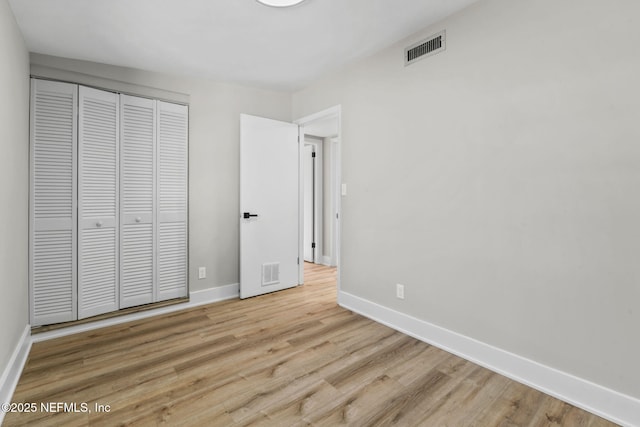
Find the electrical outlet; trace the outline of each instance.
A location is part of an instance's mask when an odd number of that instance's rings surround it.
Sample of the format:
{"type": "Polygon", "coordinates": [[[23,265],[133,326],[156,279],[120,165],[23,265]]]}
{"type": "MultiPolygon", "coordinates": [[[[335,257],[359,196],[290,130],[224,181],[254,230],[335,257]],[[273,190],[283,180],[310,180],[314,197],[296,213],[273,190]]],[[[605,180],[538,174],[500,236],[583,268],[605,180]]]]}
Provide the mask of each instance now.
{"type": "Polygon", "coordinates": [[[399,299],[404,299],[404,285],[400,284],[396,284],[396,297],[399,299]]]}
{"type": "Polygon", "coordinates": [[[198,272],[198,277],[199,279],[203,279],[206,278],[206,267],[199,267],[198,272]]]}

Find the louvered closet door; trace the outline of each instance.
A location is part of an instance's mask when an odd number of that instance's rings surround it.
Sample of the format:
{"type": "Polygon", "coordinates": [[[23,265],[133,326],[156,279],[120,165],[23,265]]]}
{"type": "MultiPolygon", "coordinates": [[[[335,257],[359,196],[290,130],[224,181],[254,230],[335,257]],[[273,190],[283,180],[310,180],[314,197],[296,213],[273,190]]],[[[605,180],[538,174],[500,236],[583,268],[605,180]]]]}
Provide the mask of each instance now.
{"type": "Polygon", "coordinates": [[[155,301],[155,226],[156,222],[155,213],[155,160],[156,154],[155,133],[156,129],[155,120],[156,101],[143,98],[121,95],[121,151],[120,156],[121,180],[120,277],[120,308],[124,308],[149,303],[155,301]]]}
{"type": "Polygon", "coordinates": [[[76,191],[77,105],[77,85],[32,79],[31,84],[30,128],[31,148],[30,203],[30,314],[32,326],[75,320],[77,316],[76,305],[76,213],[74,204],[76,191]]]}
{"type": "Polygon", "coordinates": [[[188,106],[179,105],[158,101],[158,199],[158,300],[185,297],[187,293],[187,153],[188,129],[188,106]]]}
{"type": "Polygon", "coordinates": [[[78,313],[79,319],[117,310],[119,306],[118,269],[118,170],[119,134],[119,95],[112,93],[80,86],[79,90],[78,201],[78,313]]]}

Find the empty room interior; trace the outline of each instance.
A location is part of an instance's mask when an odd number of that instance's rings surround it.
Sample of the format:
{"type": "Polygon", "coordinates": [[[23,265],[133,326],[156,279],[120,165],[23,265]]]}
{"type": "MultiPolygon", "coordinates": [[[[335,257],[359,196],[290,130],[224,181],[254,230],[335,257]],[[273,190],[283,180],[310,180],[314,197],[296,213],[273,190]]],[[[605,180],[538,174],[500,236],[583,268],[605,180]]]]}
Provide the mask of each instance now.
{"type": "Polygon", "coordinates": [[[640,2],[633,0],[111,0],[0,0],[0,131],[1,242],[0,249],[0,425],[169,425],[640,426],[640,2]]]}

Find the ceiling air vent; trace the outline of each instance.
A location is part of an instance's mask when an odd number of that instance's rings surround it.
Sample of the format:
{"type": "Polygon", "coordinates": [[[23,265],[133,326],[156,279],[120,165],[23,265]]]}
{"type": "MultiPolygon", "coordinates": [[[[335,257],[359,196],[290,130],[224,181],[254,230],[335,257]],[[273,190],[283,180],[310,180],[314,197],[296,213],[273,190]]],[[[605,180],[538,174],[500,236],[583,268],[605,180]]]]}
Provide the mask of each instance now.
{"type": "Polygon", "coordinates": [[[443,29],[443,31],[428,38],[418,42],[406,48],[405,49],[405,66],[413,63],[420,59],[439,53],[446,49],[446,33],[443,29]]]}

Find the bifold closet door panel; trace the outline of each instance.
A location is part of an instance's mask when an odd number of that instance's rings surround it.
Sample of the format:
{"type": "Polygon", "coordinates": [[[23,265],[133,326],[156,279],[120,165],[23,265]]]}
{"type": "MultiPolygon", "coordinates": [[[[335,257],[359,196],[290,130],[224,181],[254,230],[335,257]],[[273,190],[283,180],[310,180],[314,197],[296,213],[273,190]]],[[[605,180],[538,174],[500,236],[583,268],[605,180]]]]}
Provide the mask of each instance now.
{"type": "Polygon", "coordinates": [[[156,257],[155,253],[156,217],[155,205],[156,201],[156,101],[144,98],[121,95],[120,100],[121,123],[120,184],[120,308],[124,308],[154,302],[156,298],[156,257]]]}
{"type": "Polygon", "coordinates": [[[119,127],[119,94],[79,86],[78,174],[78,319],[119,310],[118,266],[118,206],[119,202],[118,187],[119,127]]]}
{"type": "Polygon", "coordinates": [[[31,83],[30,125],[30,153],[31,159],[30,182],[30,236],[29,255],[30,323],[34,326],[77,320],[76,222],[77,218],[75,202],[77,179],[76,174],[77,156],[77,85],[33,79],[31,83]]]}
{"type": "Polygon", "coordinates": [[[188,143],[188,106],[174,104],[158,101],[158,197],[158,301],[187,296],[188,287],[187,252],[187,237],[188,233],[187,224],[188,143]]]}

